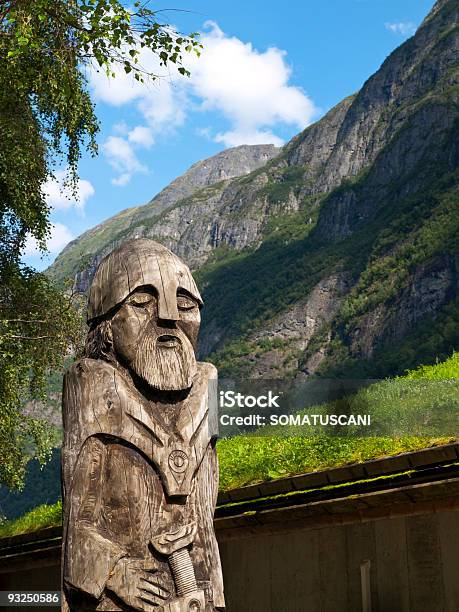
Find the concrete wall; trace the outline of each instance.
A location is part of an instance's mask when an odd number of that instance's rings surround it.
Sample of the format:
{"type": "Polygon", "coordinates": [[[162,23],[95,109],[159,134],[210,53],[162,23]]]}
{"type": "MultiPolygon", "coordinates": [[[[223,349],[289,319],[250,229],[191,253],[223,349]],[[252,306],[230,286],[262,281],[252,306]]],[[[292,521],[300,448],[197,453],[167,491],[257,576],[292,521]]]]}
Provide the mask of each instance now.
{"type": "MultiPolygon", "coordinates": [[[[230,538],[219,534],[228,612],[370,612],[427,612],[459,612],[459,510],[428,513],[344,524],[257,533],[250,529],[238,529],[238,538],[233,533],[230,538]],[[361,563],[370,560],[370,576],[372,607],[365,610],[362,606],[361,563]]],[[[45,566],[30,564],[28,568],[0,574],[0,590],[59,590],[59,561],[57,554],[53,565],[50,559],[45,566]]]]}
{"type": "Polygon", "coordinates": [[[225,581],[228,612],[368,612],[362,607],[361,562],[371,560],[370,571],[372,605],[371,612],[459,612],[459,511],[444,511],[439,513],[381,519],[372,521],[294,530],[289,532],[256,534],[249,537],[231,538],[220,542],[225,581]]]}

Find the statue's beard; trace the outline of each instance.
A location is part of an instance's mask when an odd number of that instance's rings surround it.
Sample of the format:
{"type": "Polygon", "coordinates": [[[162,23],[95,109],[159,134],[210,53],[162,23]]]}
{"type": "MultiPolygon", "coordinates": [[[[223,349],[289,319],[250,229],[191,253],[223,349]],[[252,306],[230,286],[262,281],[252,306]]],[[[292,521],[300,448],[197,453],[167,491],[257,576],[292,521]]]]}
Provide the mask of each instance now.
{"type": "Polygon", "coordinates": [[[169,391],[176,391],[188,389],[192,386],[193,379],[197,371],[197,365],[193,346],[185,334],[179,329],[172,330],[167,334],[160,334],[150,328],[140,340],[134,361],[131,365],[132,370],[151,387],[156,390],[169,391]]]}

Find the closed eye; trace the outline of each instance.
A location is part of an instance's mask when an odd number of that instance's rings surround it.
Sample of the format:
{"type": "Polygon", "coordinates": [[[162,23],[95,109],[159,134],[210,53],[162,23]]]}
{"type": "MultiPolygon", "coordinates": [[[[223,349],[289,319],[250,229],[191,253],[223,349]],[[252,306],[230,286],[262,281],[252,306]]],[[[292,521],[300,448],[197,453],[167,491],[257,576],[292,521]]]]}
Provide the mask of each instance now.
{"type": "Polygon", "coordinates": [[[191,310],[196,307],[196,302],[191,298],[187,296],[183,295],[178,295],[177,298],[177,305],[179,310],[186,311],[191,310]]]}
{"type": "Polygon", "coordinates": [[[133,306],[138,307],[142,307],[147,305],[151,303],[155,299],[152,295],[146,294],[137,294],[139,295],[135,295],[130,298],[128,303],[133,306]]]}

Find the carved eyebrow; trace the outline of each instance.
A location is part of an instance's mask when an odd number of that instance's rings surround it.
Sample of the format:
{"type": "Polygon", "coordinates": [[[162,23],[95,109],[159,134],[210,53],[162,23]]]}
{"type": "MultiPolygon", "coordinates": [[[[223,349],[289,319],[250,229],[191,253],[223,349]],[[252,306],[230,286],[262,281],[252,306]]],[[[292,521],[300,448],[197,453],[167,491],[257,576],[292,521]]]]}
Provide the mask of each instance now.
{"type": "Polygon", "coordinates": [[[137,297],[140,294],[147,294],[152,297],[157,297],[157,293],[156,289],[152,286],[141,286],[139,287],[138,287],[132,292],[127,296],[126,300],[137,297]]]}
{"type": "Polygon", "coordinates": [[[186,289],[179,287],[178,286],[177,293],[177,297],[185,297],[190,299],[197,303],[197,301],[186,289]]]}
{"type": "Polygon", "coordinates": [[[152,294],[156,296],[157,294],[157,289],[152,285],[143,285],[138,287],[133,291],[131,295],[132,295],[139,292],[148,293],[152,294]]]}

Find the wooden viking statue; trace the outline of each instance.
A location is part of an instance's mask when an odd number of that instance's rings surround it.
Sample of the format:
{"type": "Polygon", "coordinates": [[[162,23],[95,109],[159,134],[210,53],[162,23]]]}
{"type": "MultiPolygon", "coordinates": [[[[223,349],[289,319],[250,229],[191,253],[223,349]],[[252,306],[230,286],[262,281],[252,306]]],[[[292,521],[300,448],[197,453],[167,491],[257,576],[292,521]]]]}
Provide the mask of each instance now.
{"type": "Polygon", "coordinates": [[[86,357],[71,366],[64,378],[63,407],[64,429],[63,460],[64,535],[63,544],[63,609],[81,612],[87,610],[135,610],[161,612],[204,612],[224,609],[222,573],[213,523],[218,484],[218,466],[215,448],[216,432],[216,404],[209,389],[216,381],[216,369],[210,364],[196,362],[195,350],[200,323],[201,298],[189,269],[180,259],[162,245],[146,239],[128,241],[108,255],[101,263],[95,275],[89,296],[86,357]]]}

